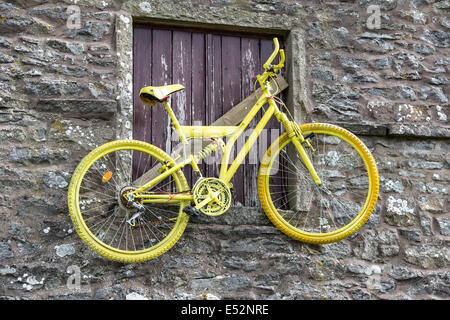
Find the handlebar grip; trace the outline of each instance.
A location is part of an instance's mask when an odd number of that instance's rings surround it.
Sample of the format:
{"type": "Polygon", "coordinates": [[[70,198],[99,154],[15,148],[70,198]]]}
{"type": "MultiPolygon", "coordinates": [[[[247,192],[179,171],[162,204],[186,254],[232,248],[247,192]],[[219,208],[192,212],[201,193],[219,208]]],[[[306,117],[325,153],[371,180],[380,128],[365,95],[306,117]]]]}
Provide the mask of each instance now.
{"type": "Polygon", "coordinates": [[[279,42],[277,38],[275,38],[277,37],[273,38],[273,40],[275,47],[275,51],[278,51],[279,49],[279,42]]]}

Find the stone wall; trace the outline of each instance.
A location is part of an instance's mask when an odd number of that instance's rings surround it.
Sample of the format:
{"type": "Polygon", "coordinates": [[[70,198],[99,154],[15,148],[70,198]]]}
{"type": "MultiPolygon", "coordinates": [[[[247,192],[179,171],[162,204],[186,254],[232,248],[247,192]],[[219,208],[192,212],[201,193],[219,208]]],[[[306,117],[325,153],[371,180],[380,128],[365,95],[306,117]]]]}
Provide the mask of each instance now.
{"type": "Polygon", "coordinates": [[[0,297],[7,299],[121,299],[129,298],[168,299],[198,299],[204,293],[210,298],[291,299],[448,299],[450,295],[450,216],[448,208],[449,156],[449,52],[450,40],[449,1],[419,0],[274,1],[270,0],[149,0],[145,1],[43,0],[0,1],[0,189],[0,297]],[[125,31],[133,17],[219,24],[223,27],[250,27],[265,26],[290,33],[300,51],[290,60],[290,106],[309,120],[338,123],[358,134],[375,155],[380,170],[381,192],[377,208],[366,225],[354,236],[338,243],[321,246],[308,245],[290,239],[273,227],[260,209],[237,207],[219,218],[203,217],[192,219],[180,241],[167,253],[154,260],[134,265],[123,265],[105,260],[88,249],[73,230],[66,205],[66,193],[71,174],[82,157],[95,146],[131,132],[125,114],[130,111],[131,79],[126,68],[131,45],[125,31]],[[80,27],[69,29],[67,8],[75,3],[80,10],[80,27]],[[70,285],[78,271],[81,279],[81,286],[70,285]],[[381,15],[374,17],[373,12],[369,5],[376,5],[381,15]]]}

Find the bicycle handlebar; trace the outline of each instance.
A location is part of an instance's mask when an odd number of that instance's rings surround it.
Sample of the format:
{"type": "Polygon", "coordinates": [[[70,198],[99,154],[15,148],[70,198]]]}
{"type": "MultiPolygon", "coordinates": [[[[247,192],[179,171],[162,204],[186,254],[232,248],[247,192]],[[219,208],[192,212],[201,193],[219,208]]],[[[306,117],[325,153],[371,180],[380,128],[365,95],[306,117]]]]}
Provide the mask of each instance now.
{"type": "Polygon", "coordinates": [[[275,47],[274,51],[272,53],[263,66],[265,71],[267,71],[272,67],[275,72],[276,72],[281,69],[284,65],[285,58],[284,51],[283,49],[279,49],[279,43],[277,38],[273,38],[273,40],[275,47]],[[278,65],[272,66],[271,64],[272,62],[275,58],[278,53],[280,53],[280,62],[278,65]]]}

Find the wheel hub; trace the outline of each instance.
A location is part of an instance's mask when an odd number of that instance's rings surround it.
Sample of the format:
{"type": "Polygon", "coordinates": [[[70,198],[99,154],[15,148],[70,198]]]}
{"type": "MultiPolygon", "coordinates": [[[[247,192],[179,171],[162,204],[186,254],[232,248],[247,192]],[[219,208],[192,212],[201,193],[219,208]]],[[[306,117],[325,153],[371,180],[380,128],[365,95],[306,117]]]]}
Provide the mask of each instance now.
{"type": "Polygon", "coordinates": [[[129,186],[125,186],[119,191],[118,196],[118,200],[120,207],[129,211],[137,209],[133,205],[133,203],[142,204],[142,199],[138,198],[134,198],[132,203],[129,202],[129,193],[134,191],[137,189],[136,188],[129,186]]]}

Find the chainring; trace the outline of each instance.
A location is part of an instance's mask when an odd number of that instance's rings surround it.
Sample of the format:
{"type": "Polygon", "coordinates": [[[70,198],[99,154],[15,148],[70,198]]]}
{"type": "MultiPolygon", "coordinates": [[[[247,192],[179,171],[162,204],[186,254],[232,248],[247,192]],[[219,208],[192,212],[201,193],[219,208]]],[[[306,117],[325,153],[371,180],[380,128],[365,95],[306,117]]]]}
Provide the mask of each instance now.
{"type": "Polygon", "coordinates": [[[197,209],[202,213],[209,216],[217,216],[222,214],[226,212],[230,207],[232,198],[231,194],[230,189],[226,183],[221,180],[217,178],[205,178],[197,182],[194,188],[193,193],[194,202],[196,206],[209,197],[212,199],[205,205],[197,209]]]}

